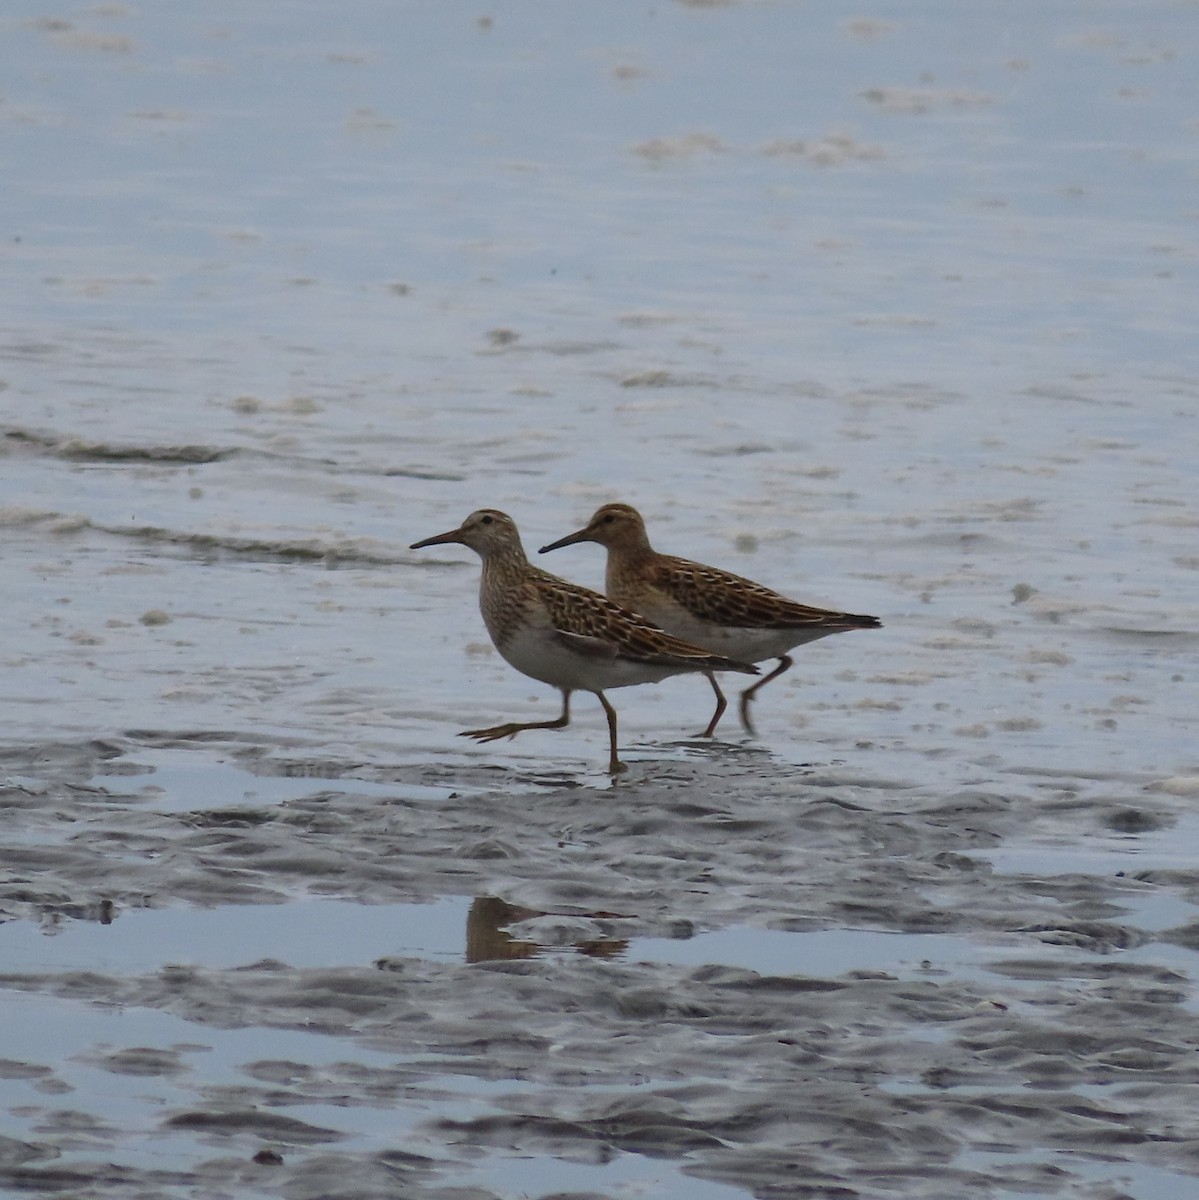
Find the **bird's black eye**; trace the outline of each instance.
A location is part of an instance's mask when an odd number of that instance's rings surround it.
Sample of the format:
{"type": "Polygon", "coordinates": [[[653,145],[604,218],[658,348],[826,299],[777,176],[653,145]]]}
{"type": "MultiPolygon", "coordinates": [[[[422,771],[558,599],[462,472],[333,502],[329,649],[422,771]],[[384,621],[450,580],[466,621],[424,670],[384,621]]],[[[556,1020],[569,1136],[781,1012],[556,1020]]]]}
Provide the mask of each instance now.
{"type": "Polygon", "coordinates": [[[603,519],[603,524],[611,524],[615,519],[614,514],[607,514],[603,519]]]}
{"type": "Polygon", "coordinates": [[[494,519],[491,515],[486,515],[481,518],[481,523],[485,525],[489,525],[493,523],[494,519]]]}

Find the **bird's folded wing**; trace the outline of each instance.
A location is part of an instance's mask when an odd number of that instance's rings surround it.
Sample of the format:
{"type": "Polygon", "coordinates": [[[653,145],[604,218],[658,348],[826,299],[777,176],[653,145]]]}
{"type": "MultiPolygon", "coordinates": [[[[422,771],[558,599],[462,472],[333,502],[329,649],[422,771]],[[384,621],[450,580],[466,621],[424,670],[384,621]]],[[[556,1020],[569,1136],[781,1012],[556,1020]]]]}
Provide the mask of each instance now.
{"type": "Polygon", "coordinates": [[[639,616],[617,606],[598,594],[585,593],[565,600],[558,598],[567,612],[567,619],[562,620],[563,613],[556,614],[555,634],[558,641],[580,655],[595,659],[624,659],[647,664],[670,665],[707,657],[707,652],[671,637],[639,616]]]}
{"type": "Polygon", "coordinates": [[[663,555],[655,568],[654,585],[693,615],[714,624],[744,628],[801,628],[828,623],[841,615],[835,611],[804,605],[789,599],[763,585],[721,569],[663,555]]]}
{"type": "Polygon", "coordinates": [[[614,660],[618,655],[617,647],[612,643],[603,639],[566,631],[560,629],[555,631],[555,636],[559,643],[580,656],[597,660],[614,660]]]}
{"type": "MultiPolygon", "coordinates": [[[[693,665],[695,669],[724,669],[725,660],[701,648],[671,636],[643,617],[614,603],[603,595],[551,576],[537,580],[538,592],[560,641],[579,652],[594,657],[618,657],[642,663],[666,666],[693,665]]],[[[742,663],[733,669],[747,669],[742,663]]]]}

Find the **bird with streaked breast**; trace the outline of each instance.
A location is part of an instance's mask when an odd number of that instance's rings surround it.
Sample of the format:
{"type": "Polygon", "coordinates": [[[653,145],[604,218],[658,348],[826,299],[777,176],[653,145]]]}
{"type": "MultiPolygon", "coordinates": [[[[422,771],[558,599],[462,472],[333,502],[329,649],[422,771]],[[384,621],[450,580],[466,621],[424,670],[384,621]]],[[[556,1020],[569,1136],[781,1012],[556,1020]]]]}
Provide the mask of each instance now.
{"type": "Polygon", "coordinates": [[[755,665],[707,650],[666,633],[641,615],[621,607],[611,599],[546,572],[528,561],[513,518],[496,509],[480,509],[468,516],[457,529],[413,543],[411,550],[450,543],[467,546],[481,556],[480,607],[489,634],[500,655],[521,673],[557,688],[563,695],[562,713],[555,720],[521,723],[511,722],[460,734],[486,743],[531,729],[559,729],[568,726],[570,693],[580,689],[596,694],[607,715],[610,745],[609,771],[614,774],[626,770],[617,753],[617,714],[604,694],[606,690],[658,681],[683,672],[700,672],[712,677],[717,670],[758,675],[755,665]]]}
{"type": "MultiPolygon", "coordinates": [[[[740,716],[747,733],[755,734],[749,707],[757,691],[794,665],[789,650],[838,632],[882,627],[877,617],[822,609],[798,603],[759,583],[724,570],[653,550],[641,514],[629,504],[612,503],[601,506],[584,527],[541,548],[540,554],[586,541],[596,542],[608,549],[605,589],[609,599],[644,616],[673,635],[732,658],[755,663],[770,658],[780,659],[777,667],[740,695],[740,716]]],[[[713,672],[705,672],[717,698],[717,708],[702,736],[711,738],[728,704],[713,672]]]]}

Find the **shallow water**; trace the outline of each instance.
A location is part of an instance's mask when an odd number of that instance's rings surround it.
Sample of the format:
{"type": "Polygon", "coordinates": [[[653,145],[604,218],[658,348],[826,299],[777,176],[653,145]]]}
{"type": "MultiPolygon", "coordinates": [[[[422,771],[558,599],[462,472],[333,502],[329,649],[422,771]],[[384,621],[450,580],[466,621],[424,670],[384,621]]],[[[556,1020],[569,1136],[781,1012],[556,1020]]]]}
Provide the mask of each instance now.
{"type": "MultiPolygon", "coordinates": [[[[684,1197],[813,1194],[882,1198],[1190,1196],[1199,1152],[1193,1038],[1199,893],[1195,552],[1199,492],[1193,8],[1185,4],[877,5],[859,14],[791,2],[590,6],[253,3],[55,11],[17,0],[0,16],[7,283],[0,297],[0,532],[7,585],[0,611],[0,1190],[75,1197],[549,1196],[684,1197]],[[485,504],[512,512],[531,549],[572,530],[606,499],[636,503],[661,548],[730,567],[807,601],[880,615],[885,629],[818,641],[756,703],[757,740],[727,720],[715,745],[693,740],[711,712],[707,683],[683,679],[615,693],[628,777],[607,779],[603,713],[581,696],[570,728],[478,747],[459,729],[549,715],[557,697],[509,670],[491,650],[476,609],[477,561],[461,548],[406,549],[485,504]]],[[[603,558],[585,545],[538,561],[597,586],[603,558]]]]}

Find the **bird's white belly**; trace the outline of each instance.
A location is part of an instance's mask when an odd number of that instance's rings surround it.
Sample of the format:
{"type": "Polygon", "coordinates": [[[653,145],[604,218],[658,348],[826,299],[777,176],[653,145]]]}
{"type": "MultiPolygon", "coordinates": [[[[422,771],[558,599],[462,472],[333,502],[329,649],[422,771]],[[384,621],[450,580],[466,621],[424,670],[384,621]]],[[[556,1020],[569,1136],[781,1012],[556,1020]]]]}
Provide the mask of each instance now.
{"type": "Polygon", "coordinates": [[[666,632],[716,654],[746,662],[755,663],[771,658],[780,657],[796,646],[823,636],[832,631],[789,628],[750,628],[719,625],[696,617],[677,604],[643,606],[642,615],[661,626],[666,632]]]}
{"type": "Polygon", "coordinates": [[[514,632],[498,649],[503,658],[517,670],[530,677],[555,687],[571,690],[598,691],[660,681],[685,669],[642,663],[618,657],[609,658],[578,652],[549,628],[525,627],[514,632]]]}

